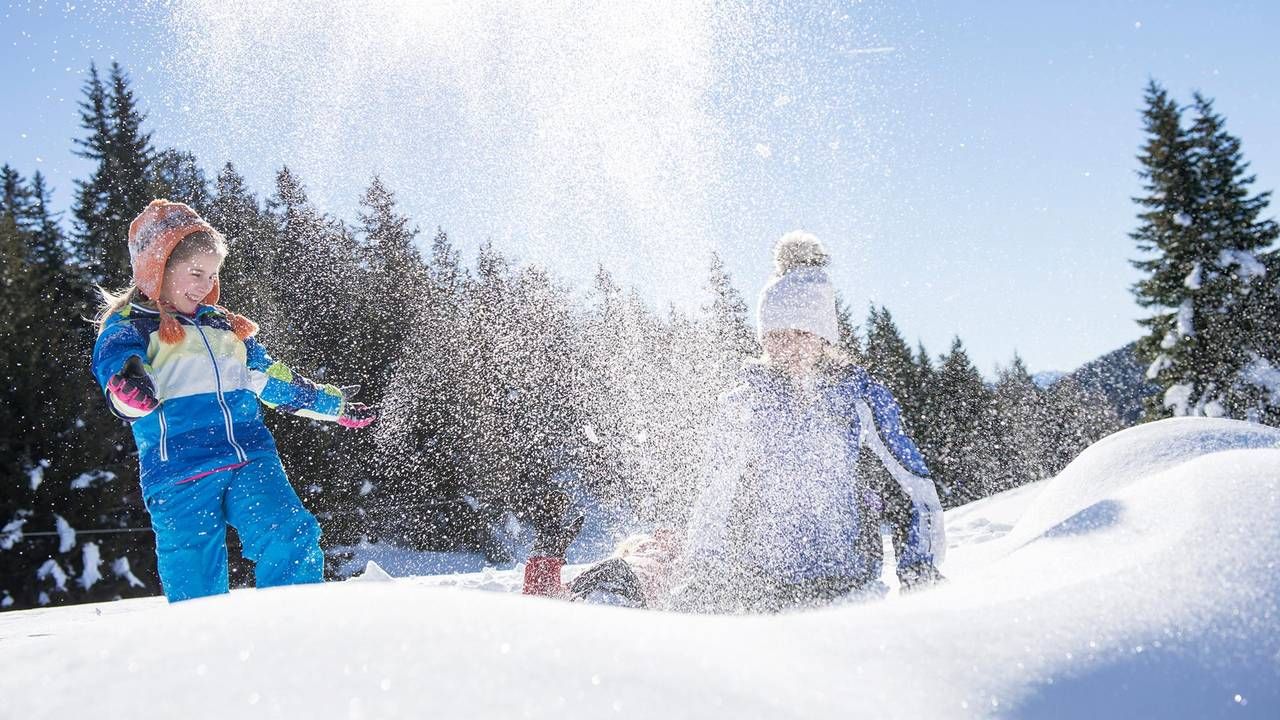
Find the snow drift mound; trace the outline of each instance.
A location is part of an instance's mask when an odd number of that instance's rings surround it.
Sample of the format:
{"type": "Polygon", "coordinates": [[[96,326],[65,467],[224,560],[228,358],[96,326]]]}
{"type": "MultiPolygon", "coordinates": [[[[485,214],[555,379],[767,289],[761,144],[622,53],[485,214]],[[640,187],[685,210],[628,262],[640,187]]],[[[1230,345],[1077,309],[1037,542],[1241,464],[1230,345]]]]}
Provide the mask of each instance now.
{"type": "MultiPolygon", "coordinates": [[[[1280,431],[1270,427],[1230,420],[1199,418],[1175,418],[1123,430],[1099,441],[1087,449],[1050,482],[1021,519],[1013,533],[1024,539],[1044,532],[1132,485],[1182,464],[1226,451],[1274,448],[1280,447],[1280,431]]],[[[1101,508],[1077,518],[1075,525],[1088,524],[1091,514],[1095,520],[1104,520],[1111,515],[1109,502],[1101,508]]],[[[1216,466],[1220,457],[1209,463],[1216,466]]]]}
{"type": "Polygon", "coordinates": [[[943,570],[952,581],[922,594],[775,617],[706,617],[588,606],[465,589],[459,576],[248,591],[169,607],[153,600],[0,614],[1,715],[26,718],[81,717],[715,717],[1280,717],[1280,431],[1227,420],[1168,420],[1125,431],[1096,444],[1056,478],[949,512],[947,526],[961,526],[943,570]]]}

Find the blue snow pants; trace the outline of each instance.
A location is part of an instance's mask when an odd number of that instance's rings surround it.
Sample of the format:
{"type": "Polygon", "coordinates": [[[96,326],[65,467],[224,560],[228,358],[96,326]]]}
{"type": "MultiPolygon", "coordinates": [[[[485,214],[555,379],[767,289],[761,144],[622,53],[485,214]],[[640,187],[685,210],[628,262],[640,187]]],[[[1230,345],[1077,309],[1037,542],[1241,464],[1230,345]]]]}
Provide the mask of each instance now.
{"type": "Polygon", "coordinates": [[[157,482],[143,492],[156,537],[159,574],[166,597],[172,602],[229,592],[226,525],[236,528],[242,543],[244,556],[255,563],[255,579],[258,588],[303,583],[318,583],[323,581],[323,555],[319,545],[320,527],[312,514],[305,509],[291,485],[277,456],[255,457],[242,465],[189,479],[157,482]]]}

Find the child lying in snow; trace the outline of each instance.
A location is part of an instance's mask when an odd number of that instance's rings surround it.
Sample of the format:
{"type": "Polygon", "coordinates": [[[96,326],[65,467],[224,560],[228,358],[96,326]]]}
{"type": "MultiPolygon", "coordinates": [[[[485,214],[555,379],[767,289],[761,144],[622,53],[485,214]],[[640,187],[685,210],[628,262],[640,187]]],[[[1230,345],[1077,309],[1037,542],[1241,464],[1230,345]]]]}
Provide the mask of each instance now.
{"type": "Polygon", "coordinates": [[[572,508],[568,496],[562,491],[553,491],[535,508],[533,520],[537,531],[537,542],[525,565],[524,594],[557,597],[571,600],[645,608],[669,608],[671,583],[680,549],[678,537],[672,533],[660,530],[652,534],[635,534],[622,541],[611,557],[593,565],[568,584],[563,583],[561,573],[567,548],[581,528],[584,517],[572,508]]]}

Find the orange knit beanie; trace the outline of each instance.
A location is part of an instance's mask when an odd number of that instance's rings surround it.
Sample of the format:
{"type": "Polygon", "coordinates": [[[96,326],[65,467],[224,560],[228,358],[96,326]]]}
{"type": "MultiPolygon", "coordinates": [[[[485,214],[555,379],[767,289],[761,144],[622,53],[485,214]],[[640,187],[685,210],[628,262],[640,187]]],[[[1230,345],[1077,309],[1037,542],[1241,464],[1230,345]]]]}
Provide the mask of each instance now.
{"type": "MultiPolygon", "coordinates": [[[[161,317],[159,336],[163,342],[172,344],[180,341],[184,335],[183,327],[160,298],[165,269],[171,253],[183,239],[194,233],[203,231],[218,236],[218,232],[187,205],[162,199],[155,199],[130,224],[128,242],[134,283],[143,294],[156,303],[161,317]]],[[[242,339],[252,336],[259,328],[252,321],[218,306],[227,316],[233,331],[242,339]]],[[[220,293],[220,283],[216,280],[203,303],[216,306],[220,293]]]]}

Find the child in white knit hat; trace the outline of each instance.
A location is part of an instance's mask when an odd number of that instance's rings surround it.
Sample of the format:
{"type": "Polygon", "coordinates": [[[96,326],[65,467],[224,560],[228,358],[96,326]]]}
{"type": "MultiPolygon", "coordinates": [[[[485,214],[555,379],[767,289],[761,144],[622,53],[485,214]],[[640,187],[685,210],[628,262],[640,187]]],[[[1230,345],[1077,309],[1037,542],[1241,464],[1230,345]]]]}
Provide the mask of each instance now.
{"type": "Polygon", "coordinates": [[[744,367],[741,385],[723,397],[702,488],[691,513],[687,535],[687,563],[690,581],[684,604],[695,610],[774,611],[823,603],[848,594],[883,593],[879,529],[882,515],[895,525],[899,578],[907,590],[938,581],[945,545],[941,505],[921,454],[902,426],[898,404],[888,389],[840,354],[835,295],[826,268],[831,258],[815,236],[797,230],[782,237],[774,248],[775,270],[759,296],[758,333],[765,355],[744,367]],[[884,464],[895,482],[874,488],[857,473],[858,456],[868,446],[884,464]]]}

